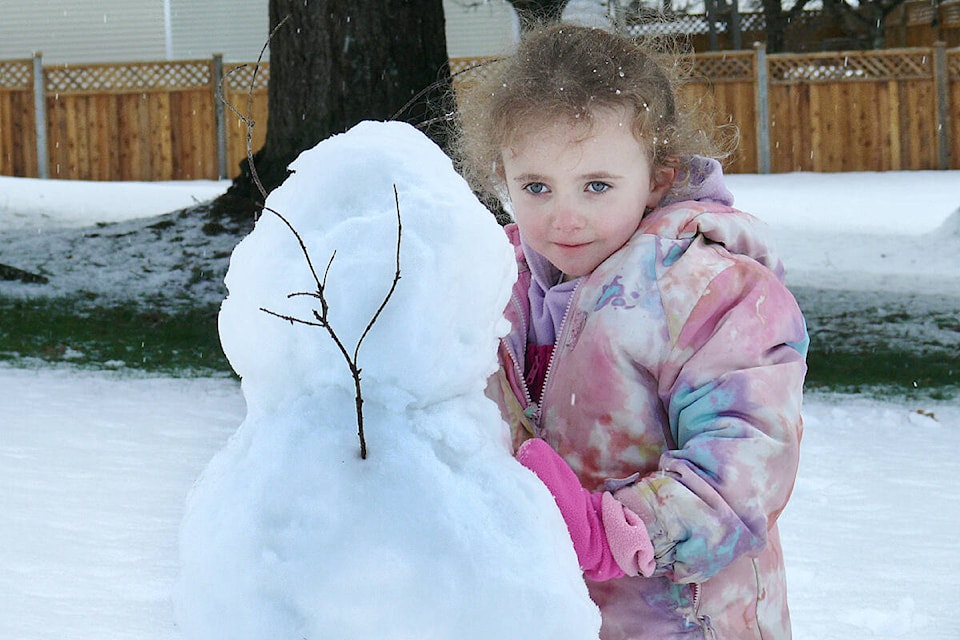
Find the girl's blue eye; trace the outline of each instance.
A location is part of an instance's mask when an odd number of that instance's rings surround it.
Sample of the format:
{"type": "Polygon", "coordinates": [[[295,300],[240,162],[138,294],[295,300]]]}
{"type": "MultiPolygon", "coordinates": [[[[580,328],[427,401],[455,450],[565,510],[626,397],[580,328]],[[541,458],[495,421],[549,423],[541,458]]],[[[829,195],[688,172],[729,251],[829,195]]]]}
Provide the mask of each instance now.
{"type": "Polygon", "coordinates": [[[548,189],[545,184],[537,182],[524,186],[524,190],[528,191],[529,193],[537,195],[545,193],[549,190],[548,189]]]}
{"type": "Polygon", "coordinates": [[[593,193],[602,193],[610,188],[610,185],[604,182],[598,181],[594,181],[587,184],[587,190],[593,193]]]}

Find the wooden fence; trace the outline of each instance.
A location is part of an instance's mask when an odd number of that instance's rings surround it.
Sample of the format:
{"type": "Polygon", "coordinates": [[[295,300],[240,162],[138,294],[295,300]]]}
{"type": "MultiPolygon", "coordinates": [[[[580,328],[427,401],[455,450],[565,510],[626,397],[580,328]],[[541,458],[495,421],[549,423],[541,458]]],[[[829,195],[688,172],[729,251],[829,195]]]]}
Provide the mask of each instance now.
{"type": "Polygon", "coordinates": [[[87,65],[43,66],[39,56],[31,60],[0,62],[0,175],[91,180],[170,180],[211,179],[235,176],[246,153],[248,128],[241,118],[217,99],[218,87],[222,87],[223,98],[241,113],[251,113],[254,121],[252,149],[261,147],[266,132],[268,68],[251,65],[223,65],[219,56],[208,60],[87,65]]]}
{"type": "MultiPolygon", "coordinates": [[[[718,123],[735,123],[740,129],[740,147],[726,163],[726,171],[734,173],[813,171],[818,172],[960,169],[960,50],[935,47],[907,49],[767,55],[764,49],[695,54],[693,73],[685,89],[691,101],[700,101],[715,113],[718,123]]],[[[483,60],[452,60],[453,72],[472,69],[483,60]]],[[[469,74],[483,71],[465,71],[462,81],[469,82],[469,74]]]]}
{"type": "MultiPolygon", "coordinates": [[[[712,106],[719,122],[732,122],[741,129],[740,147],[727,163],[728,172],[857,171],[960,169],[960,49],[934,48],[768,55],[762,50],[696,54],[693,77],[686,88],[692,98],[712,106]]],[[[239,65],[225,68],[215,56],[212,60],[101,65],[62,65],[44,68],[40,59],[0,62],[0,175],[97,180],[171,180],[234,177],[246,155],[247,126],[240,118],[216,99],[217,86],[222,84],[225,99],[245,114],[252,95],[253,149],[261,147],[266,129],[268,66],[239,65]]],[[[451,59],[453,73],[475,66],[480,60],[451,59]]],[[[460,74],[456,81],[468,81],[469,75],[460,74]]]]}

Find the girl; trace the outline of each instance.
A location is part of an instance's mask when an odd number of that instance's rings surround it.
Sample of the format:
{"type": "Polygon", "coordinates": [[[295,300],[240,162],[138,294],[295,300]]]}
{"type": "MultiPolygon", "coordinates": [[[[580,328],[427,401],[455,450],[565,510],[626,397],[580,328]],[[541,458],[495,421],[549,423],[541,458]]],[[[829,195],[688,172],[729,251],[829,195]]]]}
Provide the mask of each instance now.
{"type": "Polygon", "coordinates": [[[565,518],[592,597],[602,611],[602,639],[732,638],[785,639],[791,636],[777,518],[792,491],[798,464],[807,335],[803,318],[755,219],[732,208],[717,161],[697,155],[707,140],[676,104],[674,86],[655,58],[629,39],[599,29],[559,25],[529,36],[481,82],[461,96],[461,169],[477,188],[503,201],[516,220],[505,228],[515,247],[520,272],[506,316],[513,327],[500,346],[501,370],[491,389],[512,429],[518,458],[548,486],[565,518]]]}

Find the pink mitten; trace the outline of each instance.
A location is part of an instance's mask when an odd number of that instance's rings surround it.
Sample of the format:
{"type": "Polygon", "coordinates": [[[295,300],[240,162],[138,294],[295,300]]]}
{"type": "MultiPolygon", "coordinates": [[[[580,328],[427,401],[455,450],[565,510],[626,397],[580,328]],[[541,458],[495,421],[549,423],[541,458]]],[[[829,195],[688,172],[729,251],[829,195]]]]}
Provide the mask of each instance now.
{"type": "Polygon", "coordinates": [[[554,497],[569,531],[580,566],[586,577],[596,581],[602,581],[629,575],[652,575],[654,569],[653,548],[644,524],[638,516],[625,507],[608,492],[592,493],[583,488],[569,465],[542,439],[531,439],[522,444],[516,455],[519,462],[534,473],[546,486],[554,497]]]}

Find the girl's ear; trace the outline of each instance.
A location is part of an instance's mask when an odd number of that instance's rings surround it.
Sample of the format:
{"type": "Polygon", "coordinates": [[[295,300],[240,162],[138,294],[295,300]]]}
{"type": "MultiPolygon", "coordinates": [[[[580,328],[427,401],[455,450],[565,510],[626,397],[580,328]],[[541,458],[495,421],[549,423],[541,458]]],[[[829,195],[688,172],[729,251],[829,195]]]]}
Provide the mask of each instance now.
{"type": "Polygon", "coordinates": [[[677,174],[677,170],[675,167],[659,166],[653,170],[651,178],[650,193],[646,205],[650,208],[656,208],[661,200],[672,186],[677,174]]]}

